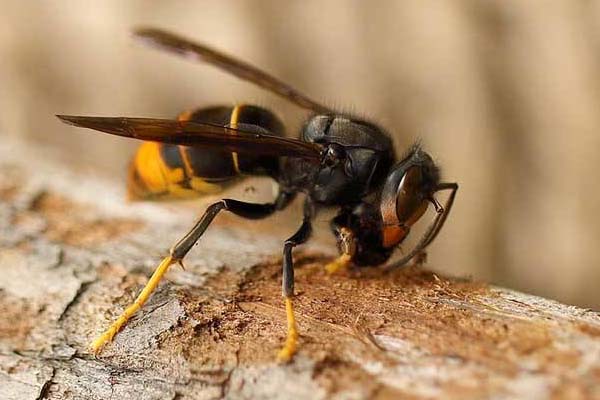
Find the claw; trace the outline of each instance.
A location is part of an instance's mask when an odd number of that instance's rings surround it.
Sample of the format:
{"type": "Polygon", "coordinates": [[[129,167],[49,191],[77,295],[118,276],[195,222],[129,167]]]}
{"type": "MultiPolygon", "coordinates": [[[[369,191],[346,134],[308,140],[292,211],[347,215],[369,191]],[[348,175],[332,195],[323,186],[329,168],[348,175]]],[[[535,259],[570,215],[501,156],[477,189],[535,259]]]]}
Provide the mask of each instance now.
{"type": "Polygon", "coordinates": [[[340,270],[341,269],[346,269],[349,265],[352,257],[348,254],[343,254],[333,261],[327,264],[326,263],[325,269],[328,274],[333,274],[340,270]]]}

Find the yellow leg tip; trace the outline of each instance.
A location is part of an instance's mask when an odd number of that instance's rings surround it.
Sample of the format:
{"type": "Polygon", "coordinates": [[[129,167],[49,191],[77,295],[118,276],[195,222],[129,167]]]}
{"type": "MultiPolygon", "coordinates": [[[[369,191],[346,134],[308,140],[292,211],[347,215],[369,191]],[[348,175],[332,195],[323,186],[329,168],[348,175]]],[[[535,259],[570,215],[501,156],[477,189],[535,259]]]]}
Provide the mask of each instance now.
{"type": "Polygon", "coordinates": [[[289,335],[284,346],[278,353],[277,358],[279,362],[283,363],[287,363],[291,361],[297,350],[297,344],[298,334],[289,335]]]}
{"type": "Polygon", "coordinates": [[[94,340],[89,346],[90,350],[93,354],[98,354],[107,343],[111,342],[114,337],[116,330],[111,327],[106,331],[99,337],[94,340]]]}
{"type": "Polygon", "coordinates": [[[167,256],[159,265],[146,285],[135,300],[107,330],[90,344],[90,351],[97,355],[106,344],[112,341],[114,337],[127,322],[144,304],[158,285],[163,275],[168,270],[169,266],[178,261],[169,256],[167,256]]]}
{"type": "Polygon", "coordinates": [[[128,320],[132,314],[127,315],[127,309],[126,312],[122,315],[103,333],[90,344],[90,349],[94,354],[98,354],[103,348],[106,344],[111,342],[114,337],[128,320]]]}
{"type": "Polygon", "coordinates": [[[286,363],[291,361],[293,357],[297,350],[298,333],[295,320],[292,302],[292,299],[286,296],[285,301],[286,308],[287,322],[288,328],[286,341],[283,347],[278,353],[277,357],[278,361],[286,363]]]}
{"type": "Polygon", "coordinates": [[[89,348],[90,352],[94,354],[95,355],[99,354],[104,345],[104,341],[100,340],[100,338],[96,338],[91,344],[90,342],[89,348]]]}
{"type": "Polygon", "coordinates": [[[325,266],[325,269],[328,274],[333,274],[337,272],[342,269],[346,269],[349,265],[351,260],[351,256],[347,254],[343,254],[333,261],[329,263],[325,266]]]}

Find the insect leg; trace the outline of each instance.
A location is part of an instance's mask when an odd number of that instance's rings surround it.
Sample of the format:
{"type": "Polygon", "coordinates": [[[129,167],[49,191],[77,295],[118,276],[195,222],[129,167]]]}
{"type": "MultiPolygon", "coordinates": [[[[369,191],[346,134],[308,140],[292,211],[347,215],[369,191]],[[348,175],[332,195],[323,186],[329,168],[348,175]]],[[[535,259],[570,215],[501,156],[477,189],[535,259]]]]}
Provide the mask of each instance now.
{"type": "Polygon", "coordinates": [[[105,344],[111,341],[115,335],[132,316],[143,306],[157,286],[169,267],[175,263],[181,263],[185,256],[202,235],[219,212],[225,210],[247,219],[258,219],[266,217],[276,211],[284,208],[293,199],[294,194],[281,192],[273,203],[260,204],[243,202],[230,199],[224,199],[209,206],[203,215],[189,232],[171,248],[169,256],[165,257],[156,269],[148,282],[136,299],[103,334],[93,341],[90,347],[94,353],[99,352],[105,344]]]}
{"type": "Polygon", "coordinates": [[[296,352],[298,335],[293,308],[292,300],[294,295],[294,273],[292,255],[292,248],[307,241],[311,235],[312,229],[311,223],[312,215],[311,205],[307,203],[305,206],[304,218],[301,226],[292,236],[285,241],[283,252],[282,294],[284,298],[287,320],[287,337],[284,345],[278,354],[278,359],[283,362],[289,362],[296,352]]]}
{"type": "Polygon", "coordinates": [[[445,206],[442,210],[440,219],[436,227],[436,229],[430,236],[425,244],[424,248],[430,244],[434,240],[441,230],[449,214],[453,204],[456,193],[458,189],[458,184],[454,182],[455,183],[442,183],[437,186],[436,191],[450,190],[450,194],[446,202],[445,206]]]}
{"type": "Polygon", "coordinates": [[[341,255],[325,266],[326,272],[329,274],[333,274],[342,269],[346,269],[350,264],[353,256],[356,251],[356,241],[354,232],[349,227],[336,227],[339,237],[338,242],[341,255]]]}
{"type": "Polygon", "coordinates": [[[450,194],[444,206],[440,208],[436,207],[437,215],[413,250],[400,259],[392,263],[384,268],[388,271],[403,266],[415,256],[421,254],[430,243],[436,238],[444,224],[451,210],[458,187],[458,183],[441,183],[436,188],[435,192],[446,190],[450,190],[450,194]]]}

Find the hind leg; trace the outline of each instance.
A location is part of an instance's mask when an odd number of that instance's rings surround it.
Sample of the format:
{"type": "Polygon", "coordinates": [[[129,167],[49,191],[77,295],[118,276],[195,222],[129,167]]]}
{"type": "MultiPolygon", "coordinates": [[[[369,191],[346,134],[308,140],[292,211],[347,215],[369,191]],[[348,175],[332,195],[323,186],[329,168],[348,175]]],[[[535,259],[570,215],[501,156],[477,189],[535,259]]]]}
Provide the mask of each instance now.
{"type": "Polygon", "coordinates": [[[218,213],[223,210],[231,212],[239,216],[250,219],[258,219],[266,217],[288,205],[294,195],[281,192],[274,203],[257,204],[228,199],[224,199],[209,206],[203,215],[183,238],[171,248],[169,256],[164,258],[136,299],[105,332],[91,343],[90,348],[94,353],[98,353],[106,343],[110,342],[116,334],[127,322],[145,303],[156,288],[164,275],[168,270],[170,266],[176,263],[181,263],[185,256],[204,233],[218,213]]]}

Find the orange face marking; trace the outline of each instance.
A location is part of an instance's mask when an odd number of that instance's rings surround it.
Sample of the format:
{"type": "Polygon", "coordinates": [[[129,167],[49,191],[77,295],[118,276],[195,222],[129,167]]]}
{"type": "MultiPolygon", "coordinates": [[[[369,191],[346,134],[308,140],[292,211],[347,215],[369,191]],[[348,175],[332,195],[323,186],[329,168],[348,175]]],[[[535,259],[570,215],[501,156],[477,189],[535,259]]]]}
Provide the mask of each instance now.
{"type": "Polygon", "coordinates": [[[383,246],[387,248],[394,246],[401,242],[408,234],[408,229],[400,226],[385,226],[383,229],[383,246]]]}

